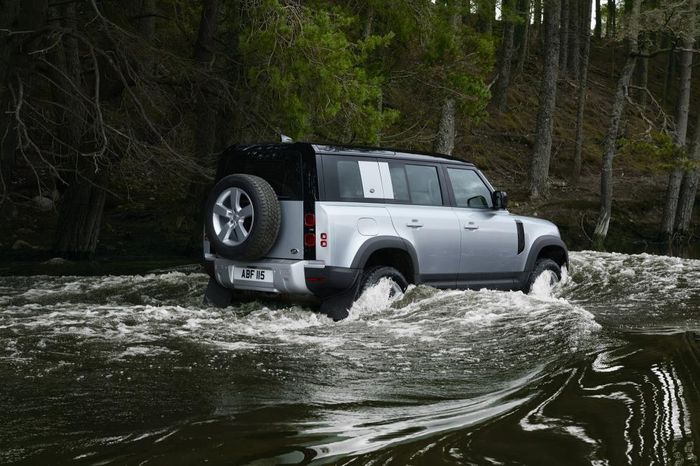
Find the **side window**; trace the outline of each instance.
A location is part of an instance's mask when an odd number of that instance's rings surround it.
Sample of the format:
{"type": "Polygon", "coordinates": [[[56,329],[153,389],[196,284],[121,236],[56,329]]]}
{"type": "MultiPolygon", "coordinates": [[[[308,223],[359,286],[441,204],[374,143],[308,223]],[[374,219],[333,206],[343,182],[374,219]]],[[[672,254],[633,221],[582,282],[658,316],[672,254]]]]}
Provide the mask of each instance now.
{"type": "Polygon", "coordinates": [[[414,165],[405,164],[405,169],[412,203],[422,205],[443,205],[442,196],[438,176],[437,167],[432,166],[414,165]]]}
{"type": "Polygon", "coordinates": [[[426,205],[443,206],[443,201],[438,174],[437,167],[424,165],[414,165],[406,163],[394,162],[389,162],[389,170],[390,179],[393,190],[393,198],[398,201],[418,205],[426,205]]]}
{"type": "Polygon", "coordinates": [[[410,199],[408,183],[403,165],[391,164],[389,166],[389,172],[395,200],[410,203],[410,199]]]}
{"type": "Polygon", "coordinates": [[[477,173],[472,170],[449,168],[447,170],[449,179],[454,193],[457,207],[474,208],[479,208],[486,209],[492,207],[491,193],[477,173]]]}

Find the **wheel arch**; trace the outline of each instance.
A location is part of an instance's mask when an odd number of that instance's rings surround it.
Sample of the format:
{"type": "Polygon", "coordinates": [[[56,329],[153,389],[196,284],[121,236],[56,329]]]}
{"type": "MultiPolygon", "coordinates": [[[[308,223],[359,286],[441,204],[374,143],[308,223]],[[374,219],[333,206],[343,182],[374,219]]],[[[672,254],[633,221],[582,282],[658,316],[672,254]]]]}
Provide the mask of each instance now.
{"type": "Polygon", "coordinates": [[[419,275],[419,268],[417,255],[415,249],[403,239],[389,236],[375,237],[368,240],[360,247],[352,263],[352,268],[359,269],[364,269],[369,266],[376,266],[380,265],[391,266],[400,271],[410,283],[415,283],[416,279],[419,275]]]}
{"type": "Polygon", "coordinates": [[[559,237],[550,235],[537,238],[531,246],[526,264],[525,271],[530,272],[533,270],[538,259],[543,258],[548,258],[553,260],[561,267],[569,265],[569,259],[568,250],[564,242],[559,237]]]}

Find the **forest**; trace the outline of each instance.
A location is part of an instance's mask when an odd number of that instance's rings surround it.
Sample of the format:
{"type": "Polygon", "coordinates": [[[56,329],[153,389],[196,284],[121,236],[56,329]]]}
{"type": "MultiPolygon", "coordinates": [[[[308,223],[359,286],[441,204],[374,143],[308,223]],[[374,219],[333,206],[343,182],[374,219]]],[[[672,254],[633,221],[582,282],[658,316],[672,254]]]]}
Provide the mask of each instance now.
{"type": "Polygon", "coordinates": [[[282,133],[296,140],[432,151],[474,161],[499,188],[509,190],[513,212],[555,219],[570,247],[579,249],[642,250],[649,245],[696,244],[700,217],[695,207],[700,167],[700,93],[698,0],[0,0],[0,257],[82,259],[153,255],[197,256],[202,240],[202,202],[212,182],[219,153],[231,144],[279,141],[282,133]]]}

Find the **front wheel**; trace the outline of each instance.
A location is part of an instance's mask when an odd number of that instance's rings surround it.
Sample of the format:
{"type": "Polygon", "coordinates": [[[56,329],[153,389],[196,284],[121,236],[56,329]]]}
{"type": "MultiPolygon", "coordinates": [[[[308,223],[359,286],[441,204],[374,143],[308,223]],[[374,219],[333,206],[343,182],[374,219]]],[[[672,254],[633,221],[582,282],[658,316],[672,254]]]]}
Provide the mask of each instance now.
{"type": "Polygon", "coordinates": [[[529,278],[525,292],[528,293],[531,291],[534,284],[540,276],[545,274],[549,276],[549,285],[552,287],[561,281],[562,274],[560,265],[551,259],[542,258],[538,260],[529,278]]]}
{"type": "Polygon", "coordinates": [[[391,285],[389,292],[389,297],[392,298],[400,295],[404,293],[408,287],[408,283],[405,277],[395,268],[387,266],[380,266],[368,269],[363,273],[358,292],[357,297],[358,298],[368,289],[377,284],[384,278],[388,279],[390,281],[391,285]]]}

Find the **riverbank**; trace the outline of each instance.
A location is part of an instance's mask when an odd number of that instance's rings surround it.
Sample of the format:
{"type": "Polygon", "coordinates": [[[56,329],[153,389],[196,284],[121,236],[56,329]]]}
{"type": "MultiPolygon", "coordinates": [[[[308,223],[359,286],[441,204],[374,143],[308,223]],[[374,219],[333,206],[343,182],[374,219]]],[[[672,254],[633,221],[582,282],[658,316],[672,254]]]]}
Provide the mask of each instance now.
{"type": "MultiPolygon", "coordinates": [[[[162,270],[196,271],[201,261],[201,244],[192,239],[191,230],[197,226],[183,217],[176,217],[169,229],[164,227],[167,218],[173,218],[171,213],[160,214],[164,200],[153,196],[149,202],[130,204],[112,204],[105,212],[103,231],[96,255],[92,260],[74,261],[55,257],[50,248],[52,235],[51,226],[55,224],[55,211],[45,211],[31,199],[13,205],[14,212],[4,212],[11,221],[0,224],[0,275],[113,275],[136,274],[162,270]]],[[[661,176],[626,175],[621,172],[615,187],[616,192],[609,235],[605,244],[607,251],[615,252],[672,255],[691,258],[700,258],[700,243],[697,238],[670,246],[658,240],[658,221],[661,216],[659,199],[663,199],[665,179],[661,176]]],[[[575,187],[562,179],[552,179],[550,195],[541,201],[529,201],[523,179],[509,178],[494,170],[485,171],[496,187],[508,190],[510,202],[509,210],[515,214],[532,216],[549,220],[557,224],[564,240],[571,250],[587,250],[592,248],[591,238],[598,212],[598,180],[593,176],[584,177],[575,187]]],[[[700,223],[696,210],[695,224],[700,223]]]]}

